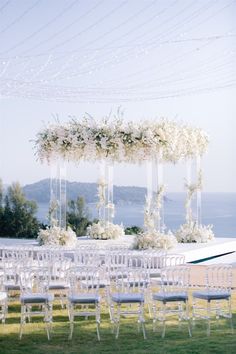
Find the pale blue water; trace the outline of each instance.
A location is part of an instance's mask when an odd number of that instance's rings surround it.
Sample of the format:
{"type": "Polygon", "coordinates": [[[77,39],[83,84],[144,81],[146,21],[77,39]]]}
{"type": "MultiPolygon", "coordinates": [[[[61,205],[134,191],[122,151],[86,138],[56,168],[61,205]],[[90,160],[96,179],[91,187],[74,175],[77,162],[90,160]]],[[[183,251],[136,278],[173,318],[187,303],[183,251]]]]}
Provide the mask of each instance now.
{"type": "MultiPolygon", "coordinates": [[[[202,197],[202,224],[212,224],[214,233],[218,237],[236,237],[236,193],[205,193],[202,197]]],[[[164,202],[165,216],[165,225],[174,232],[184,221],[184,217],[185,213],[184,208],[184,194],[180,193],[171,193],[167,195],[168,200],[164,202]]],[[[141,204],[131,204],[129,205],[125,204],[123,205],[116,205],[116,210],[114,222],[120,224],[121,222],[125,226],[143,226],[143,214],[144,206],[141,204]]],[[[46,218],[48,211],[48,204],[39,204],[38,217],[41,221],[46,222],[46,218]]],[[[91,218],[97,218],[97,212],[95,204],[88,204],[88,206],[91,218]]]]}

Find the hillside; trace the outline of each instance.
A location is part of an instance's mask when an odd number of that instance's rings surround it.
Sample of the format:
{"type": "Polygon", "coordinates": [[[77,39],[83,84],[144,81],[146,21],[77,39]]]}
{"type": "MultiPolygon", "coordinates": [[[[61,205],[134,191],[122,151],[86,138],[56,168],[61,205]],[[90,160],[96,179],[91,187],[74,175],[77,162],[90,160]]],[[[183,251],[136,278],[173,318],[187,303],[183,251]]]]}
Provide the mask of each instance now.
{"type": "MultiPolygon", "coordinates": [[[[117,204],[127,203],[134,204],[144,203],[145,201],[146,188],[129,186],[114,186],[114,203],[117,204]]],[[[79,195],[85,198],[86,203],[90,203],[97,202],[97,183],[91,183],[71,182],[67,181],[67,200],[73,199],[75,200],[79,195]]],[[[50,198],[50,179],[45,179],[35,183],[23,186],[23,190],[27,199],[34,200],[39,203],[48,203],[50,198]]]]}

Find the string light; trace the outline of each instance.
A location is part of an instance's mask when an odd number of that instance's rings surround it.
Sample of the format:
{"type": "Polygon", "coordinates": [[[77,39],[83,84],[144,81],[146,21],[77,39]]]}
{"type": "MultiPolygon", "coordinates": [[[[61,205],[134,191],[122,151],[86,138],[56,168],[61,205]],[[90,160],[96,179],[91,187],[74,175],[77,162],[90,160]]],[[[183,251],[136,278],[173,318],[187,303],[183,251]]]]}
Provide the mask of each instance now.
{"type": "Polygon", "coordinates": [[[20,21],[31,11],[40,3],[40,0],[37,0],[37,1],[25,10],[21,15],[17,17],[5,27],[1,30],[0,29],[0,34],[2,34],[9,30],[11,27],[20,21]]]}
{"type": "MultiPolygon", "coordinates": [[[[66,52],[52,52],[65,41],[58,43],[52,47],[52,51],[38,54],[11,56],[0,57],[0,97],[20,97],[61,102],[135,102],[197,94],[235,87],[235,69],[232,64],[235,57],[235,51],[226,49],[227,40],[236,36],[233,29],[222,34],[199,36],[191,36],[192,31],[230,6],[234,1],[223,5],[211,1],[200,6],[194,2],[185,4],[181,8],[175,7],[177,0],[171,3],[175,11],[170,10],[169,6],[154,11],[155,1],[124,18],[118,23],[114,22],[113,27],[89,41],[79,48],[66,52]],[[90,48],[94,43],[116,31],[127,23],[131,26],[129,30],[124,32],[119,36],[95,48],[90,48]],[[133,23],[137,15],[143,13],[148,6],[153,10],[151,16],[147,11],[147,16],[133,23]],[[148,22],[156,20],[160,16],[159,27],[146,26],[148,22]],[[147,65],[143,66],[142,58],[146,58],[147,65]],[[158,56],[158,63],[152,59],[158,56]],[[139,25],[139,31],[134,31],[139,25]]],[[[80,36],[112,16],[128,3],[124,1],[108,11],[91,24],[70,37],[71,41],[80,36]]],[[[65,11],[60,12],[32,33],[32,37],[28,36],[9,48],[4,53],[14,49],[23,44],[61,17],[65,11]]],[[[73,1],[66,7],[67,11],[77,3],[73,1]]],[[[94,11],[94,7],[87,9],[87,13],[94,11]]],[[[99,6],[102,0],[94,5],[99,6]]]]}
{"type": "Polygon", "coordinates": [[[8,53],[13,50],[26,43],[26,42],[34,37],[44,30],[46,29],[52,24],[67,13],[70,10],[78,3],[78,0],[75,0],[69,5],[44,25],[39,28],[39,29],[35,31],[25,38],[11,47],[5,51],[1,53],[8,53]]]}
{"type": "Polygon", "coordinates": [[[0,13],[3,12],[3,11],[9,4],[11,0],[7,0],[0,8],[0,13]]]}

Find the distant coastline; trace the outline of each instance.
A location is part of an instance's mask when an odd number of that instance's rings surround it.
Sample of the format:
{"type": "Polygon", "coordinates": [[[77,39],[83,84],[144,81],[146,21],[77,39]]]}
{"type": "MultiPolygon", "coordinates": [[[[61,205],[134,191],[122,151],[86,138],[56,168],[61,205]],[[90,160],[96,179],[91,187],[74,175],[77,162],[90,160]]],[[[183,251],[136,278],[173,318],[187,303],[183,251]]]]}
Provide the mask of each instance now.
{"type": "MultiPolygon", "coordinates": [[[[212,224],[216,237],[236,237],[236,193],[203,193],[202,198],[202,224],[212,224]]],[[[114,186],[114,201],[116,208],[114,222],[119,224],[122,223],[126,226],[143,226],[143,219],[146,188],[140,187],[130,187],[114,186]]],[[[164,213],[166,228],[174,231],[184,222],[185,214],[184,203],[185,197],[185,193],[167,193],[164,203],[164,213]]],[[[50,180],[46,179],[30,185],[22,187],[27,198],[36,201],[38,205],[38,211],[37,216],[40,221],[47,222],[47,218],[49,205],[50,191],[50,180]]],[[[97,183],[92,183],[67,182],[67,200],[75,199],[79,196],[84,197],[91,217],[96,219],[97,215],[96,205],[97,201],[97,183]]]]}

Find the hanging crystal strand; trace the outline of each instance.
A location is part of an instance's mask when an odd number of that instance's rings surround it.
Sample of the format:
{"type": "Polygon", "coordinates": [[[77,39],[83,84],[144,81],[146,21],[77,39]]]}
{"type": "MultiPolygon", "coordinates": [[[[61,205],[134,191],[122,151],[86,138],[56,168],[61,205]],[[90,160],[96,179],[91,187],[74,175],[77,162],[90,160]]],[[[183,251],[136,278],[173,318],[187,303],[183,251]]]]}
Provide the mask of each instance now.
{"type": "Polygon", "coordinates": [[[159,216],[158,231],[163,232],[164,232],[165,227],[164,214],[164,194],[163,175],[163,168],[162,155],[162,151],[160,151],[159,154],[157,161],[157,190],[159,194],[160,192],[160,199],[159,216]]]}
{"type": "Polygon", "coordinates": [[[113,223],[114,213],[113,194],[113,170],[114,168],[112,163],[108,163],[107,166],[107,204],[106,203],[107,209],[107,221],[111,223],[113,223]]]}
{"type": "Polygon", "coordinates": [[[189,158],[187,161],[186,159],[186,185],[187,183],[186,190],[187,188],[186,192],[187,194],[185,203],[186,215],[186,223],[188,224],[191,222],[192,218],[192,210],[191,199],[189,195],[189,189],[191,184],[192,178],[192,162],[189,158]]]}
{"type": "Polygon", "coordinates": [[[60,161],[59,170],[59,226],[62,228],[66,229],[66,219],[67,205],[66,186],[66,164],[64,160],[62,161],[60,161]]]}
{"type": "Polygon", "coordinates": [[[196,158],[196,171],[198,188],[197,191],[197,213],[196,222],[198,226],[201,225],[202,211],[202,194],[201,190],[202,186],[202,176],[201,163],[201,159],[200,155],[197,155],[196,158]]]}
{"type": "Polygon", "coordinates": [[[58,177],[59,173],[59,165],[58,160],[56,160],[50,164],[50,196],[49,217],[49,223],[51,227],[60,225],[59,224],[59,202],[58,193],[59,187],[58,183],[59,179],[58,177]]]}

